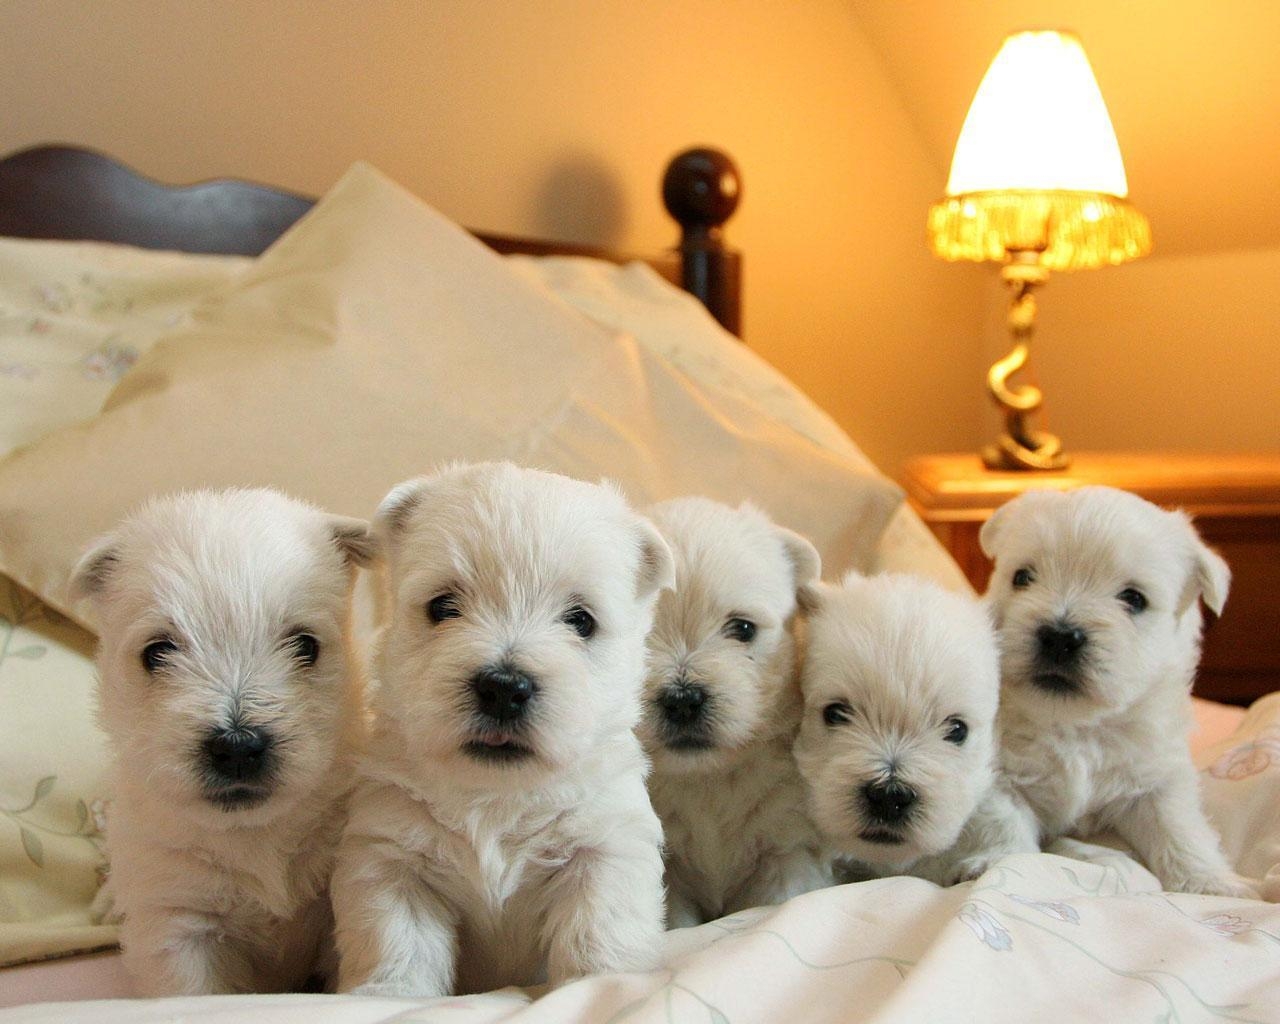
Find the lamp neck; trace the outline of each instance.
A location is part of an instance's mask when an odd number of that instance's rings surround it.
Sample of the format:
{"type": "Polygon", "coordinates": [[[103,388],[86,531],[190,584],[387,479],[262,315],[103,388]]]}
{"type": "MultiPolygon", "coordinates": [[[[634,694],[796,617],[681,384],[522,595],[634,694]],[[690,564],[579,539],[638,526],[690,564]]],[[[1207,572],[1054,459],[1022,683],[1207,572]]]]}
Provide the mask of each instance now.
{"type": "Polygon", "coordinates": [[[1024,343],[1029,341],[1034,327],[1036,307],[1033,289],[1044,283],[1048,277],[1048,270],[1039,263],[1040,252],[1036,250],[1012,250],[1001,271],[1002,278],[1012,291],[1007,316],[1008,327],[1017,342],[1024,343]]]}

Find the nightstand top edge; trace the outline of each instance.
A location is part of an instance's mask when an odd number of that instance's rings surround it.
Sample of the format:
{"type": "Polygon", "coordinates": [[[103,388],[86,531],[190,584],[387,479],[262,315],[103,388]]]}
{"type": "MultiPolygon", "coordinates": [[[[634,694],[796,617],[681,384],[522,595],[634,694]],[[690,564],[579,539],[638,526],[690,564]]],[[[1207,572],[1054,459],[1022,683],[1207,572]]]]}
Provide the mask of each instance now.
{"type": "Polygon", "coordinates": [[[935,521],[963,521],[981,518],[1025,490],[1036,487],[1063,489],[1102,484],[1131,491],[1156,503],[1200,514],[1280,515],[1280,453],[1162,453],[1072,452],[1072,464],[1066,470],[1050,472],[991,471],[985,468],[976,453],[956,453],[920,456],[907,461],[900,480],[915,507],[935,521]]]}

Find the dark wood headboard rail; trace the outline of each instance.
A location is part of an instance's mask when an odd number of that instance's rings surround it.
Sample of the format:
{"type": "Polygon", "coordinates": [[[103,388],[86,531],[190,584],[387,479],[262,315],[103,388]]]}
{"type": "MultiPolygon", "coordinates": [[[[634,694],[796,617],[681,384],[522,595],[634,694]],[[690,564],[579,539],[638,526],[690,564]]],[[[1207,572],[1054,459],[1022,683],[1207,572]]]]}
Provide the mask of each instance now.
{"type": "MultiPolygon", "coordinates": [[[[74,146],[51,145],[25,149],[0,160],[0,235],[28,238],[102,241],[195,253],[258,255],[314,205],[315,198],[237,179],[221,179],[174,187],[149,178],[103,154],[74,146]]],[[[696,148],[679,153],[668,165],[662,182],[665,206],[681,227],[680,243],[668,254],[647,257],[605,248],[479,233],[475,236],[502,254],[587,256],[616,262],[642,260],[700,299],[725,328],[740,335],[741,255],[723,242],[723,226],[737,206],[741,188],[739,173],[728,156],[714,149],[696,148]]]]}

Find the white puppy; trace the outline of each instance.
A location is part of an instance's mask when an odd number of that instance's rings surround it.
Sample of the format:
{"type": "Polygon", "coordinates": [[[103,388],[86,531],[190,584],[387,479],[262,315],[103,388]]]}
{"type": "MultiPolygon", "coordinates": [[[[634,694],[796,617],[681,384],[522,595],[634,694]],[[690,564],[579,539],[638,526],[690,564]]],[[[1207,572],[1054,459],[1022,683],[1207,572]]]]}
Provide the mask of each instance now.
{"type": "Polygon", "coordinates": [[[645,638],[658,592],[672,584],[671,554],[657,531],[610,488],[506,464],[480,464],[406,482],[387,495],[375,519],[388,553],[391,614],[378,653],[377,726],[341,846],[333,887],[343,991],[428,996],[568,979],[591,972],[647,969],[655,963],[662,931],[661,829],[645,791],[646,760],[633,731],[639,717],[645,638]]]}
{"type": "Polygon", "coordinates": [[[804,809],[803,789],[791,752],[801,710],[791,629],[798,588],[818,578],[819,554],[805,538],[776,525],[749,504],[736,509],[702,498],[682,498],[656,505],[648,512],[671,547],[675,562],[676,589],[661,596],[650,637],[644,713],[640,734],[655,764],[648,789],[665,831],[669,927],[699,924],[741,909],[782,902],[794,895],[832,883],[829,858],[804,809]]]}
{"type": "Polygon", "coordinates": [[[812,815],[834,848],[853,860],[841,871],[855,877],[909,872],[945,885],[979,875],[1001,855],[1038,850],[1031,818],[1020,810],[996,779],[996,719],[999,689],[998,649],[992,625],[979,602],[920,578],[894,574],[866,577],[851,572],[839,586],[816,584],[800,594],[806,614],[802,689],[806,708],[794,753],[808,788],[812,815]]]}
{"type": "Polygon", "coordinates": [[[1033,490],[997,510],[979,535],[983,550],[996,561],[987,599],[998,623],[1003,645],[1002,748],[1005,773],[1033,810],[1045,839],[1069,833],[1090,834],[1113,827],[1168,890],[1244,896],[1252,890],[1234,878],[1201,808],[1197,780],[1185,738],[1190,724],[1189,692],[1198,661],[1201,630],[1200,598],[1217,613],[1226,601],[1230,573],[1224,561],[1202,543],[1185,513],[1165,511],[1131,494],[1100,486],[1065,492],[1033,490]]]}
{"type": "Polygon", "coordinates": [[[327,887],[363,720],[361,678],[351,653],[349,611],[353,564],[366,562],[375,550],[367,523],[331,516],[267,489],[188,493],[152,501],[92,547],[76,568],[74,588],[93,600],[101,622],[99,716],[113,752],[113,806],[107,842],[115,908],[124,914],[121,937],[126,967],[148,995],[279,991],[300,987],[313,972],[332,969],[332,932],[327,887]]]}

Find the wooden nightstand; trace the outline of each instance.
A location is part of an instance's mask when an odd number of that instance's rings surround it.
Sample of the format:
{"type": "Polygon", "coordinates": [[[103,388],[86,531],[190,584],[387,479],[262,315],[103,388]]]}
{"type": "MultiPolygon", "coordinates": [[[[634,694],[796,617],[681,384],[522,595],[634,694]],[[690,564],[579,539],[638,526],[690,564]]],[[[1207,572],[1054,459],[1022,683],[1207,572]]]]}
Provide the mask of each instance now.
{"type": "Polygon", "coordinates": [[[980,592],[985,589],[991,566],[978,545],[978,530],[996,507],[1031,487],[1071,488],[1088,484],[1101,484],[1125,489],[1164,506],[1191,512],[1203,537],[1227,559],[1234,573],[1231,591],[1223,616],[1208,629],[1196,695],[1233,703],[1245,703],[1280,687],[1280,454],[1245,455],[1074,453],[1071,468],[1060,472],[1020,473],[987,470],[975,453],[917,457],[906,465],[901,481],[912,504],[980,592]]]}

